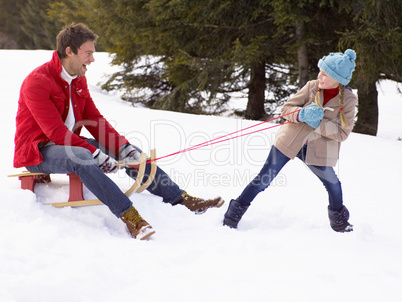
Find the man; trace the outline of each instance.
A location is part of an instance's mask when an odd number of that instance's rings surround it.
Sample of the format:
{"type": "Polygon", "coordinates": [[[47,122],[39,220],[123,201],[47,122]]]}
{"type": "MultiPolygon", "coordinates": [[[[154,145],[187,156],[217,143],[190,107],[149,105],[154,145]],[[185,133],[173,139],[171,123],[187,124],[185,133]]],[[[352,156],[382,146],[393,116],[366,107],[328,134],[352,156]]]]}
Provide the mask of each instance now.
{"type": "MultiPolygon", "coordinates": [[[[16,123],[14,167],[27,167],[30,172],[51,173],[76,173],[87,188],[94,194],[119,218],[123,220],[134,238],[145,239],[155,233],[152,227],[142,218],[129,199],[105,173],[117,172],[117,160],[128,162],[138,161],[141,150],[130,144],[126,138],[118,133],[99,112],[90,95],[85,77],[87,66],[94,62],[95,44],[98,36],[82,24],[73,24],[64,28],[57,36],[57,50],[53,54],[52,60],[37,68],[27,76],[21,87],[16,123]],[[94,138],[88,139],[78,136],[84,125],[94,138]]],[[[195,213],[202,213],[212,207],[220,207],[224,202],[220,197],[210,200],[193,197],[178,187],[162,169],[158,168],[154,180],[148,188],[149,192],[162,197],[163,201],[173,205],[182,204],[195,213]]],[[[126,168],[126,173],[134,179],[139,171],[133,168],[126,168]]],[[[150,172],[150,166],[148,163],[145,173],[145,181],[150,172]]]]}

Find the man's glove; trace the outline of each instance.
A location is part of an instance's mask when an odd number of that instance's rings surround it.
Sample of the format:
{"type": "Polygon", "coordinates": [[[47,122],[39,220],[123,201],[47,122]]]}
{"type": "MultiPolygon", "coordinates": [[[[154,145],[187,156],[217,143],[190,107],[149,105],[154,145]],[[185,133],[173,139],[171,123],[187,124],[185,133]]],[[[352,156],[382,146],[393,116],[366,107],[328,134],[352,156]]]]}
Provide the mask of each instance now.
{"type": "Polygon", "coordinates": [[[97,149],[93,154],[94,158],[96,162],[100,168],[104,173],[115,173],[118,171],[117,162],[112,158],[106,154],[104,153],[99,149],[97,149]]]}
{"type": "Polygon", "coordinates": [[[120,148],[119,153],[119,158],[125,163],[139,162],[141,153],[131,145],[130,144],[126,144],[120,148]]]}
{"type": "Polygon", "coordinates": [[[321,121],[324,116],[324,110],[316,105],[316,104],[313,103],[309,105],[300,110],[299,114],[298,115],[298,120],[306,123],[310,126],[315,129],[318,127],[321,122],[321,121]]]}

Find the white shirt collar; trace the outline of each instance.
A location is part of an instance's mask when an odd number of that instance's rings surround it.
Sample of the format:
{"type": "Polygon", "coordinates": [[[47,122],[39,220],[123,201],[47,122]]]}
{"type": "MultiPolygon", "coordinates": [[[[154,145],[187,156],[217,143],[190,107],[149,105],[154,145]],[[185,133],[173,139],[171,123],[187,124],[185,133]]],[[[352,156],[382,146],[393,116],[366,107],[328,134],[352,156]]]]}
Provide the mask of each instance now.
{"type": "Polygon", "coordinates": [[[69,85],[71,85],[72,80],[78,77],[76,76],[78,75],[72,76],[65,70],[64,66],[62,66],[62,69],[61,76],[64,80],[68,82],[69,85]]]}

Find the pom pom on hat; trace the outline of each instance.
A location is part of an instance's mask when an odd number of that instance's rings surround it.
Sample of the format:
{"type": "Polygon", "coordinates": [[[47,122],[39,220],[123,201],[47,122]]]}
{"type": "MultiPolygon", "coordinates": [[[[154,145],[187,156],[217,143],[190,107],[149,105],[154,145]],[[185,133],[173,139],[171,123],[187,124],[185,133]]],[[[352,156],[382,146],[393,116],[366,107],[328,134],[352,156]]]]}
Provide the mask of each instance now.
{"type": "Polygon", "coordinates": [[[318,67],[322,69],[328,75],[343,85],[347,85],[350,81],[353,72],[355,68],[355,63],[356,55],[355,51],[351,49],[347,49],[344,53],[331,53],[327,56],[325,56],[321,59],[320,59],[318,63],[318,67]]]}
{"type": "Polygon", "coordinates": [[[355,51],[351,49],[347,49],[345,52],[345,54],[349,56],[351,60],[355,61],[354,60],[356,59],[356,55],[355,51]]]}

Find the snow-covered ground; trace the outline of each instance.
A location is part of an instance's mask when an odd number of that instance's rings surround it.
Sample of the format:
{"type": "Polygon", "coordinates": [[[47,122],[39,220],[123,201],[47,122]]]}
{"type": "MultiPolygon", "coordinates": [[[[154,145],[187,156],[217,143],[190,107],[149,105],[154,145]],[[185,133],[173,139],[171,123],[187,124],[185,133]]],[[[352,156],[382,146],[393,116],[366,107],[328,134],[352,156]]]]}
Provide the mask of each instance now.
{"type": "MultiPolygon", "coordinates": [[[[222,226],[223,215],[231,198],[236,198],[260,168],[265,160],[277,130],[269,130],[160,160],[157,164],[192,195],[204,197],[222,196],[227,202],[224,206],[196,216],[182,206],[173,207],[146,192],[132,195],[131,199],[141,214],[157,231],[150,241],[140,241],[131,238],[123,222],[113,216],[105,206],[56,209],[42,203],[68,200],[68,181],[65,175],[54,175],[50,184],[37,185],[36,194],[20,189],[19,179],[6,177],[21,170],[12,168],[16,111],[20,84],[30,71],[51,58],[51,51],[30,51],[0,50],[0,66],[2,143],[0,165],[3,176],[0,185],[0,302],[179,301],[260,301],[287,302],[374,301],[399,302],[402,298],[402,195],[400,186],[402,177],[402,121],[399,117],[402,110],[402,99],[394,82],[382,82],[380,90],[380,121],[378,137],[354,134],[342,145],[341,158],[336,170],[342,182],[345,202],[350,211],[354,232],[340,235],[330,229],[327,214],[327,194],[320,182],[297,160],[290,162],[268,190],[258,195],[236,231],[222,226]]],[[[108,94],[96,86],[112,68],[107,63],[111,60],[106,53],[97,53],[87,75],[92,95],[100,110],[129,140],[147,152],[154,147],[160,157],[196,144],[253,125],[257,122],[225,117],[191,115],[133,107],[119,98],[118,94],[108,94]]],[[[133,182],[122,172],[112,176],[123,191],[128,189],[133,182]]],[[[85,198],[93,198],[92,194],[86,190],[85,198]]]]}

